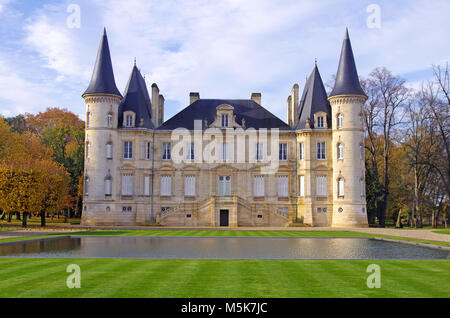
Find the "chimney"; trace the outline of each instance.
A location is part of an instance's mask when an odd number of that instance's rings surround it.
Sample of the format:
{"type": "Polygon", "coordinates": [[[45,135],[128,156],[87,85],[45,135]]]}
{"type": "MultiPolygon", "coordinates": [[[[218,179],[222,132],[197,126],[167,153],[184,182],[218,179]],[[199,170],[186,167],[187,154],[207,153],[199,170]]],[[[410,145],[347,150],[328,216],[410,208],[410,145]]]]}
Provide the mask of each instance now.
{"type": "Polygon", "coordinates": [[[154,126],[158,126],[159,112],[159,89],[156,83],[153,83],[151,87],[152,87],[152,121],[154,125],[154,126]]]}
{"type": "Polygon", "coordinates": [[[163,95],[159,95],[159,110],[158,115],[159,113],[158,122],[158,126],[162,124],[164,120],[164,104],[165,100],[163,95]]]}
{"type": "Polygon", "coordinates": [[[287,99],[287,122],[289,126],[293,126],[292,109],[291,104],[292,104],[291,100],[292,98],[290,95],[287,99]]]}
{"type": "Polygon", "coordinates": [[[261,105],[261,93],[252,93],[251,96],[251,100],[252,100],[258,104],[261,105]]]}
{"type": "Polygon", "coordinates": [[[199,92],[190,92],[190,104],[191,104],[200,99],[200,95],[199,92]]]}
{"type": "Polygon", "coordinates": [[[291,107],[293,116],[292,120],[293,126],[296,126],[298,122],[299,118],[299,85],[296,83],[295,83],[292,89],[291,94],[291,107]]]}

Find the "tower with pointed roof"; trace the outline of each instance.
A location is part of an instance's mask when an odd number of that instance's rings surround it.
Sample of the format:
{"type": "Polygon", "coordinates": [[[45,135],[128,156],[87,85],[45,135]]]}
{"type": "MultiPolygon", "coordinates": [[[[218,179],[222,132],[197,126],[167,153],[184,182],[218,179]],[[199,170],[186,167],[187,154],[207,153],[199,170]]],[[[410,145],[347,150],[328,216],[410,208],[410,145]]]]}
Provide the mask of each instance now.
{"type": "Polygon", "coordinates": [[[353,227],[361,227],[368,226],[366,208],[365,185],[364,131],[363,120],[363,106],[367,98],[360,85],[348,31],[346,30],[344,38],[334,87],[330,94],[328,99],[331,105],[333,126],[332,134],[333,172],[332,182],[333,186],[333,197],[332,226],[353,227]]]}
{"type": "Polygon", "coordinates": [[[94,224],[103,219],[113,219],[114,217],[111,207],[107,203],[116,199],[114,182],[117,178],[117,163],[114,159],[118,151],[118,136],[116,131],[119,105],[122,96],[117,87],[115,81],[106,31],[104,28],[98,51],[92,76],[88,87],[82,95],[86,103],[85,158],[84,185],[84,201],[83,224],[94,224]]]}

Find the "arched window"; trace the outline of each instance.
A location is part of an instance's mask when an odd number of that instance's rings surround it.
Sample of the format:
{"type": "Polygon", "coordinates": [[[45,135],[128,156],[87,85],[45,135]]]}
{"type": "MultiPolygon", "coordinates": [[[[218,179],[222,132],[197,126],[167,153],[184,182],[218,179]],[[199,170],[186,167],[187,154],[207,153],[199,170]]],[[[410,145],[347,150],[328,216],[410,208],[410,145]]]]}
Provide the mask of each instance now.
{"type": "Polygon", "coordinates": [[[338,180],[338,196],[340,197],[344,196],[344,179],[341,177],[339,177],[338,180]]]}
{"type": "Polygon", "coordinates": [[[90,145],[91,146],[90,142],[86,142],[86,158],[89,159],[90,157],[90,147],[91,149],[90,145]]]}
{"type": "Polygon", "coordinates": [[[361,144],[360,145],[360,160],[364,160],[365,158],[364,146],[361,144]]]}
{"type": "Polygon", "coordinates": [[[91,120],[91,113],[89,112],[87,112],[86,119],[86,127],[89,128],[91,120]]]}
{"type": "Polygon", "coordinates": [[[340,112],[337,116],[337,128],[340,129],[342,128],[343,116],[340,112]]]}
{"type": "Polygon", "coordinates": [[[88,195],[89,185],[89,177],[87,176],[85,176],[84,183],[84,194],[87,195],[88,195]]]}
{"type": "Polygon", "coordinates": [[[107,116],[107,126],[108,128],[112,128],[112,123],[113,117],[112,113],[108,113],[107,116]]]}
{"type": "Polygon", "coordinates": [[[113,143],[109,142],[106,145],[106,158],[108,159],[112,159],[112,144],[113,143]]]}
{"type": "Polygon", "coordinates": [[[343,159],[343,145],[342,143],[338,143],[337,148],[337,159],[343,159]]]}
{"type": "Polygon", "coordinates": [[[112,179],[110,175],[108,175],[105,179],[105,195],[107,196],[111,196],[112,194],[112,179]]]}

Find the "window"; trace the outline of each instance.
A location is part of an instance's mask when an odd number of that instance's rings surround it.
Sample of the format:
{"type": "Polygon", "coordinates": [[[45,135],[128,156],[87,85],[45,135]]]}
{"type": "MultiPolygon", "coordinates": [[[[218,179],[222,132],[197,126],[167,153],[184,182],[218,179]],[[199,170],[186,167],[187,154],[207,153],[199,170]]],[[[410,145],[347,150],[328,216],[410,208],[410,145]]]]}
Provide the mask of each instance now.
{"type": "Polygon", "coordinates": [[[320,128],[324,128],[324,118],[323,116],[319,116],[318,118],[317,116],[317,127],[320,128]]]}
{"type": "Polygon", "coordinates": [[[255,176],[254,179],[254,196],[256,197],[260,197],[264,196],[264,177],[262,176],[255,176]]]}
{"type": "Polygon", "coordinates": [[[86,116],[86,127],[90,128],[89,127],[91,122],[91,114],[89,111],[86,116]]]}
{"type": "Polygon", "coordinates": [[[112,159],[112,145],[111,143],[107,143],[106,146],[106,158],[108,159],[112,159]]]}
{"type": "Polygon", "coordinates": [[[361,196],[365,196],[365,189],[366,185],[364,179],[361,178],[360,181],[360,192],[361,196]]]}
{"type": "Polygon", "coordinates": [[[132,127],[133,123],[133,116],[131,115],[126,115],[126,121],[125,126],[128,127],[132,127]]]}
{"type": "Polygon", "coordinates": [[[364,160],[365,159],[364,146],[362,145],[360,145],[360,160],[364,160]]]}
{"type": "Polygon", "coordinates": [[[124,144],[124,153],[123,158],[126,159],[132,159],[133,157],[133,143],[130,141],[125,141],[124,144]]]}
{"type": "Polygon", "coordinates": [[[228,114],[222,114],[221,119],[222,117],[222,127],[228,127],[228,114]]]}
{"type": "Polygon", "coordinates": [[[122,195],[127,196],[129,196],[133,195],[133,175],[129,174],[126,174],[122,176],[122,195]]]}
{"type": "Polygon", "coordinates": [[[316,178],[316,195],[319,196],[327,196],[327,181],[326,176],[319,176],[317,177],[316,178]]]}
{"type": "Polygon", "coordinates": [[[341,176],[339,179],[338,177],[338,195],[339,197],[343,197],[344,195],[344,180],[341,176]]]}
{"type": "Polygon", "coordinates": [[[281,197],[288,197],[288,176],[279,176],[278,179],[278,196],[281,197]]]}
{"type": "Polygon", "coordinates": [[[194,143],[190,143],[186,144],[186,159],[189,160],[194,160],[195,158],[195,152],[194,143]]]}
{"type": "Polygon", "coordinates": [[[90,142],[87,142],[86,145],[86,158],[90,159],[88,158],[90,158],[90,146],[91,146],[90,142]]]}
{"type": "Polygon", "coordinates": [[[84,194],[87,195],[88,195],[89,191],[89,177],[85,177],[84,184],[84,194]]]}
{"type": "Polygon", "coordinates": [[[343,159],[343,147],[342,143],[338,143],[337,146],[337,159],[343,159]]]}
{"type": "Polygon", "coordinates": [[[220,195],[231,195],[231,176],[219,176],[218,189],[219,196],[220,195]]]}
{"type": "Polygon", "coordinates": [[[144,175],[144,194],[145,196],[149,196],[150,194],[150,176],[146,175],[145,177],[144,175]]]}
{"type": "Polygon", "coordinates": [[[162,156],[162,160],[170,160],[171,158],[171,144],[169,143],[163,143],[162,156]]]}
{"type": "Polygon", "coordinates": [[[107,196],[111,196],[112,194],[112,182],[111,177],[107,177],[105,180],[105,195],[107,196]]]}
{"type": "Polygon", "coordinates": [[[186,176],[185,179],[185,196],[195,196],[195,176],[186,176]]]}
{"type": "Polygon", "coordinates": [[[160,195],[163,196],[170,196],[171,194],[171,176],[162,176],[161,179],[161,188],[160,195]]]}
{"type": "Polygon", "coordinates": [[[299,194],[301,197],[305,196],[305,189],[304,176],[302,175],[300,176],[299,177],[299,194]]]}
{"type": "Polygon", "coordinates": [[[340,129],[342,128],[343,115],[341,113],[337,115],[337,128],[340,129]]]}
{"type": "Polygon", "coordinates": [[[304,160],[304,143],[299,143],[299,160],[304,160]]]}
{"type": "Polygon", "coordinates": [[[255,159],[256,161],[260,161],[263,160],[263,144],[261,143],[257,143],[255,146],[255,159]]]}
{"type": "Polygon", "coordinates": [[[228,161],[228,144],[226,143],[222,143],[221,152],[221,160],[225,162],[226,161],[228,161]]]}
{"type": "Polygon", "coordinates": [[[283,143],[279,144],[279,160],[284,161],[288,160],[287,159],[287,145],[286,143],[283,143]]]}
{"type": "Polygon", "coordinates": [[[110,128],[112,127],[112,121],[113,117],[111,113],[108,113],[107,118],[107,127],[110,128]]]}
{"type": "Polygon", "coordinates": [[[323,160],[327,158],[325,156],[326,150],[325,148],[326,146],[325,142],[318,142],[317,145],[317,159],[319,160],[323,160]]]}
{"type": "Polygon", "coordinates": [[[146,142],[145,145],[145,158],[146,160],[150,160],[151,158],[151,142],[146,142]]]}

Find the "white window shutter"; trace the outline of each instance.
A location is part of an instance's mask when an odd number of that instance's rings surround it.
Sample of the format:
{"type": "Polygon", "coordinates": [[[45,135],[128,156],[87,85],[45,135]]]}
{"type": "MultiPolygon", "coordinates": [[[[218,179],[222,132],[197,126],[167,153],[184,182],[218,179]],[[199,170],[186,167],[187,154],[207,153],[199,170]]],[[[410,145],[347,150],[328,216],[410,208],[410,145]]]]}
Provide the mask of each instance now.
{"type": "Polygon", "coordinates": [[[304,176],[302,176],[304,175],[300,176],[300,189],[299,193],[300,191],[300,196],[305,196],[304,180],[304,176]]]}
{"type": "Polygon", "coordinates": [[[149,196],[150,194],[150,176],[145,176],[144,179],[144,194],[145,196],[149,196]]]}

